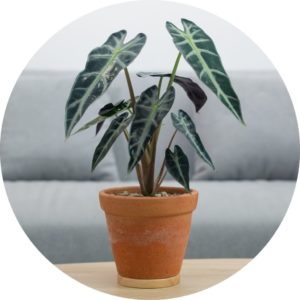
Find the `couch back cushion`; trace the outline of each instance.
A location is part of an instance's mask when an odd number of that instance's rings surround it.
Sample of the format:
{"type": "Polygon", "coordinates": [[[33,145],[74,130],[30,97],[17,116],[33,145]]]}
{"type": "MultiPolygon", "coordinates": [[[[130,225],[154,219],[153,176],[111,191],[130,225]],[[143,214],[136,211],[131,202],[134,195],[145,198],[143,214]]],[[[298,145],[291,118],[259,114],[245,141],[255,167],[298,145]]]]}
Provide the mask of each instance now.
{"type": "Polygon", "coordinates": [[[217,180],[232,179],[296,179],[298,173],[299,159],[299,135],[295,113],[293,106],[287,91],[279,75],[275,72],[236,72],[231,74],[232,83],[240,99],[246,126],[240,124],[224,105],[220,103],[212,93],[206,90],[208,95],[208,101],[195,119],[199,133],[216,167],[215,172],[200,159],[196,160],[194,179],[213,179],[217,180]]]}
{"type": "MultiPolygon", "coordinates": [[[[293,179],[297,178],[299,159],[299,136],[296,118],[292,103],[283,82],[276,72],[232,72],[230,76],[235,89],[240,98],[243,112],[247,126],[242,126],[208,89],[204,88],[208,96],[208,101],[199,113],[195,113],[194,108],[180,87],[176,87],[176,99],[172,110],[184,109],[193,117],[202,140],[216,166],[216,170],[212,171],[195,153],[183,135],[178,133],[174,142],[182,146],[190,159],[191,178],[196,179],[213,179],[218,180],[233,179],[293,179]]],[[[93,128],[73,136],[66,141],[64,137],[64,106],[77,72],[59,72],[27,71],[21,75],[12,93],[4,118],[0,148],[1,162],[4,179],[13,180],[57,179],[62,180],[114,180],[120,178],[124,180],[136,179],[135,173],[127,174],[128,148],[126,140],[121,135],[112,149],[93,173],[90,172],[91,161],[94,150],[102,135],[95,137],[93,128]]],[[[116,102],[129,96],[124,76],[120,74],[102,98],[94,103],[85,114],[81,124],[95,117],[100,106],[110,102],[116,102]]],[[[164,150],[174,130],[169,115],[164,120],[158,145],[156,171],[164,157],[164,150]]],[[[157,78],[139,78],[132,73],[132,79],[137,96],[150,85],[157,83],[157,78]]],[[[191,71],[180,75],[191,77],[198,83],[199,81],[191,71]]],[[[108,126],[106,122],[102,131],[108,126]]],[[[165,78],[164,85],[168,82],[165,78]]]]}
{"type": "MultiPolygon", "coordinates": [[[[104,160],[92,174],[91,170],[91,162],[94,149],[99,141],[99,137],[95,138],[93,129],[70,137],[66,142],[64,135],[64,114],[65,104],[76,74],[72,72],[38,72],[30,71],[22,74],[16,84],[11,95],[6,111],[3,124],[0,149],[2,170],[4,179],[9,180],[43,180],[47,179],[68,180],[113,180],[118,179],[117,171],[113,154],[109,153],[104,160]]],[[[97,104],[93,106],[85,115],[83,120],[87,121],[96,116],[98,108],[97,104]]]]}

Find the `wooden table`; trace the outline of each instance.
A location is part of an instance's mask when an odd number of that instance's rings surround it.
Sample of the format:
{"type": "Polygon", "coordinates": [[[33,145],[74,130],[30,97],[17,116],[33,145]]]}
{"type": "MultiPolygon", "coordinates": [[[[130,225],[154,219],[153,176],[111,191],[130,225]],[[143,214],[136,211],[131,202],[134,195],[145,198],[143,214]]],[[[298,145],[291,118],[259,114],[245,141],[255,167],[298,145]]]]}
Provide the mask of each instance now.
{"type": "Polygon", "coordinates": [[[172,287],[156,289],[141,289],[129,288],[118,285],[117,280],[117,273],[114,262],[83,263],[75,264],[63,264],[57,265],[58,268],[69,276],[82,283],[97,290],[113,295],[123,297],[138,299],[164,299],[182,296],[194,293],[203,290],[220,282],[232,275],[247,264],[251,259],[193,259],[191,260],[184,260],[181,272],[181,277],[180,284],[172,287]]]}

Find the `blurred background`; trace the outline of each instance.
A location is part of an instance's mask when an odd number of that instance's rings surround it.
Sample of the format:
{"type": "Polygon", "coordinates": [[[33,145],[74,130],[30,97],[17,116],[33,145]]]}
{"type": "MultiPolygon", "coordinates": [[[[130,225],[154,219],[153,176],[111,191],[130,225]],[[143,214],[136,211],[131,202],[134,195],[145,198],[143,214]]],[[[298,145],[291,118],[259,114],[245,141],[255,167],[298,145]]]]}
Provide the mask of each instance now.
{"type": "MultiPolygon", "coordinates": [[[[290,203],[298,173],[299,157],[299,134],[292,102],[281,78],[271,63],[258,47],[237,29],[221,19],[204,11],[191,7],[173,3],[156,1],[138,1],[109,7],[85,16],[69,25],[52,37],[34,56],[17,81],[8,104],[2,128],[0,150],[2,171],[7,193],[13,209],[26,234],[41,252],[53,263],[100,261],[112,260],[105,223],[105,219],[98,202],[98,193],[101,189],[113,186],[137,185],[135,173],[127,174],[128,153],[126,141],[122,136],[94,173],[90,172],[92,155],[102,135],[96,136],[93,128],[64,140],[64,109],[71,87],[78,72],[84,67],[88,53],[94,48],[101,45],[112,32],[126,28],[129,40],[141,31],[148,37],[145,47],[129,68],[136,95],[151,85],[157,83],[157,79],[136,77],[137,72],[157,71],[170,72],[177,56],[177,51],[165,27],[165,22],[170,21],[179,27],[181,17],[192,20],[206,31],[213,39],[234,87],[240,99],[246,127],[242,126],[217,98],[197,79],[193,71],[182,58],[177,74],[191,78],[205,90],[208,96],[208,101],[200,112],[196,113],[192,104],[181,89],[176,86],[176,100],[172,110],[185,109],[193,118],[199,134],[216,167],[215,171],[210,170],[195,154],[182,135],[177,134],[175,142],[183,147],[190,160],[191,187],[199,190],[199,205],[194,215],[191,236],[186,255],[187,258],[205,258],[254,257],[270,239],[278,227],[290,203]]],[[[103,97],[95,102],[85,114],[79,126],[95,117],[99,109],[106,103],[127,99],[129,95],[123,73],[120,73],[103,97]]],[[[173,130],[169,114],[165,119],[159,143],[157,164],[161,163],[166,145],[173,130]]],[[[178,185],[169,176],[164,185],[178,185]]]]}

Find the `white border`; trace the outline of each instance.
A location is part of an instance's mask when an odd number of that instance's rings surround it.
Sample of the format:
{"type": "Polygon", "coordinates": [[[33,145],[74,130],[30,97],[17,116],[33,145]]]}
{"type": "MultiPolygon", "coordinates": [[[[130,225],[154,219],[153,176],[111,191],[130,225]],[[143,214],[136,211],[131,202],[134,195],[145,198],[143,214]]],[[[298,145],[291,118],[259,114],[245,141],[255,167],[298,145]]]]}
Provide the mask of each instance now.
{"type": "MultiPolygon", "coordinates": [[[[103,0],[100,2],[96,0],[85,1],[75,0],[29,0],[23,1],[12,0],[1,2],[0,15],[1,45],[0,66],[1,97],[0,106],[1,123],[8,98],[16,80],[33,54],[53,35],[59,30],[74,20],[101,7],[126,1],[103,0]]],[[[260,46],[271,60],[283,78],[293,100],[297,115],[300,121],[300,109],[299,74],[299,31],[300,25],[297,1],[290,0],[280,1],[271,1],[253,0],[249,1],[231,0],[211,0],[207,1],[195,0],[184,0],[175,2],[193,5],[206,10],[230,22],[241,30],[260,46]]],[[[75,282],[71,279],[58,271],[37,251],[22,231],[11,209],[1,181],[0,186],[0,209],[1,263],[1,281],[0,298],[7,299],[29,298],[33,300],[38,299],[89,299],[110,298],[75,282]]],[[[222,299],[227,298],[233,299],[300,299],[299,278],[298,272],[300,265],[299,221],[300,201],[299,183],[289,210],[281,226],[271,241],[251,264],[226,281],[197,295],[190,296],[185,298],[195,299],[199,296],[203,299],[222,299]]]]}

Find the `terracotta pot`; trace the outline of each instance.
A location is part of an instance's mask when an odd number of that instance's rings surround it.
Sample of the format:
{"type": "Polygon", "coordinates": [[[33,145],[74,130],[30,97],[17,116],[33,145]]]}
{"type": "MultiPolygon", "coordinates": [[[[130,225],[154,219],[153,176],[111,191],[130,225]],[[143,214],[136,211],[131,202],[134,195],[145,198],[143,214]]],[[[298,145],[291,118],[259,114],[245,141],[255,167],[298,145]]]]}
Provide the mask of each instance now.
{"type": "Polygon", "coordinates": [[[163,197],[136,197],[116,195],[115,193],[124,191],[133,192],[139,192],[139,187],[123,187],[108,189],[101,191],[99,195],[101,208],[105,211],[106,218],[113,255],[116,263],[120,284],[133,287],[148,288],[163,287],[178,284],[180,271],[189,237],[192,215],[192,211],[196,208],[198,197],[198,192],[194,190],[189,193],[184,192],[184,188],[166,187],[162,187],[161,190],[171,193],[178,193],[178,195],[163,197]]]}

